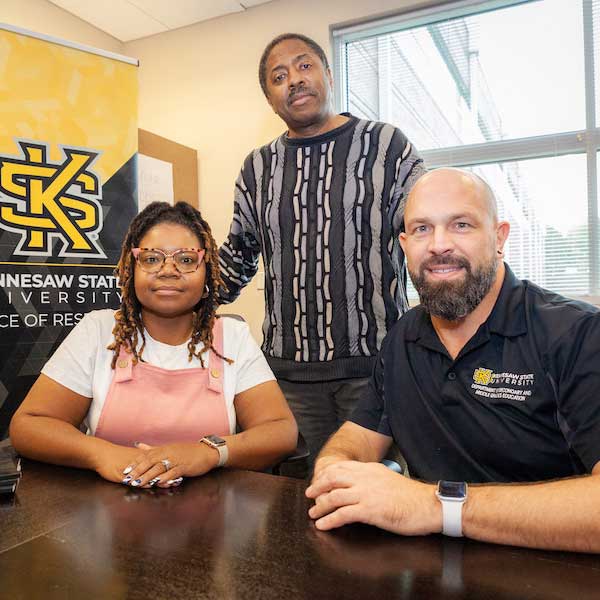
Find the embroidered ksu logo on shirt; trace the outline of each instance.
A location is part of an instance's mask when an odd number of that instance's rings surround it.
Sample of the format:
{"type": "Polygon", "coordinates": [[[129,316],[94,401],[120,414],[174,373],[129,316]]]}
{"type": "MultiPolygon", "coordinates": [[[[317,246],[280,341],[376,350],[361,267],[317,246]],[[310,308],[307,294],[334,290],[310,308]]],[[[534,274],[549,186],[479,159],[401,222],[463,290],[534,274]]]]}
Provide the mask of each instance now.
{"type": "Polygon", "coordinates": [[[0,228],[21,234],[21,239],[12,254],[28,256],[51,256],[53,238],[59,238],[63,242],[58,255],[62,257],[86,257],[105,258],[106,256],[98,243],[98,235],[102,227],[102,208],[99,201],[101,194],[98,177],[90,168],[100,153],[91,150],[71,147],[61,147],[64,159],[60,162],[51,162],[48,157],[48,144],[19,140],[22,156],[0,156],[0,228]]]}
{"type": "Polygon", "coordinates": [[[487,385],[492,381],[493,371],[489,369],[479,368],[474,371],[473,380],[476,384],[487,385]]]}
{"type": "Polygon", "coordinates": [[[476,395],[485,398],[492,400],[509,400],[522,402],[532,395],[532,391],[534,384],[534,373],[520,374],[507,372],[501,373],[495,373],[490,369],[480,367],[474,370],[471,387],[476,395]]]}

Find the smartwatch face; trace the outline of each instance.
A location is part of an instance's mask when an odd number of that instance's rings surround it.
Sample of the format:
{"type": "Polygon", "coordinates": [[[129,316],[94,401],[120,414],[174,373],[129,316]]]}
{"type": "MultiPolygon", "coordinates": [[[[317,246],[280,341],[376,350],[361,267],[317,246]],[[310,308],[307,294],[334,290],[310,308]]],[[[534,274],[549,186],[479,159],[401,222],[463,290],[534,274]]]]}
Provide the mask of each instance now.
{"type": "Polygon", "coordinates": [[[467,490],[467,486],[465,482],[440,481],[438,490],[440,495],[444,497],[451,498],[462,499],[466,497],[467,490]]]}
{"type": "Polygon", "coordinates": [[[216,435],[209,435],[205,436],[206,439],[218,446],[219,445],[223,445],[226,443],[224,439],[216,435]]]}

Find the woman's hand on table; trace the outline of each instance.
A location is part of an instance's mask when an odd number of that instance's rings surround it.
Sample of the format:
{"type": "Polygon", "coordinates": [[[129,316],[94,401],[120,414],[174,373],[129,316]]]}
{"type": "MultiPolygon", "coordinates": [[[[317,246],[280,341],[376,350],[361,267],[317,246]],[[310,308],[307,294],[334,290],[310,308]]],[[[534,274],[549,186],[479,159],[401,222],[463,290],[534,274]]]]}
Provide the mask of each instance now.
{"type": "Polygon", "coordinates": [[[197,443],[177,443],[153,447],[140,441],[134,449],[134,455],[128,458],[124,467],[121,467],[120,482],[135,487],[160,487],[165,488],[180,485],[184,476],[197,476],[205,474],[217,466],[219,458],[218,452],[205,444],[197,443]]]}
{"type": "Polygon", "coordinates": [[[118,483],[122,483],[124,478],[123,471],[125,467],[130,464],[139,457],[140,452],[137,448],[102,442],[106,445],[98,455],[96,461],[95,470],[100,476],[109,481],[118,483]]]}

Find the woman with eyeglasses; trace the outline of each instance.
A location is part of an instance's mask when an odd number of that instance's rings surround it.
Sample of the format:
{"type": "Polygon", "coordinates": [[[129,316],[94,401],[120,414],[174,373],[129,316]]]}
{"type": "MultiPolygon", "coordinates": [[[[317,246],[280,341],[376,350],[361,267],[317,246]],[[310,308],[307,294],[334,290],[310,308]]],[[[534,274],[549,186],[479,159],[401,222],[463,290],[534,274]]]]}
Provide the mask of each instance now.
{"type": "Polygon", "coordinates": [[[297,440],[296,423],[260,349],[254,341],[245,322],[216,316],[218,290],[221,285],[217,249],[209,227],[196,209],[181,201],[174,206],[154,201],[132,221],[123,244],[117,270],[123,299],[119,310],[96,310],[84,316],[44,367],[41,374],[11,421],[10,435],[13,446],[24,456],[52,463],[95,470],[106,479],[136,487],[170,487],[179,485],[185,477],[201,475],[220,465],[262,470],[294,451],[297,440]],[[243,432],[235,434],[237,423],[243,432]]]}

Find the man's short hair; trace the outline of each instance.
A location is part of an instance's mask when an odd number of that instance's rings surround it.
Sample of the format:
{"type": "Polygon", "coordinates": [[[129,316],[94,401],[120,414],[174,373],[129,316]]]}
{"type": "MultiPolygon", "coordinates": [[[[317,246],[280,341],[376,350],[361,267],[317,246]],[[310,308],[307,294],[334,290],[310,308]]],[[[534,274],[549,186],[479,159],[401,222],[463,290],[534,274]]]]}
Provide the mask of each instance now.
{"type": "Polygon", "coordinates": [[[267,87],[267,83],[266,64],[269,56],[274,47],[283,41],[296,39],[304,43],[314,51],[320,59],[325,69],[329,69],[329,65],[327,57],[322,47],[312,39],[302,34],[294,33],[284,33],[274,38],[265,48],[261,56],[259,67],[259,81],[263,92],[268,98],[267,87]]]}

